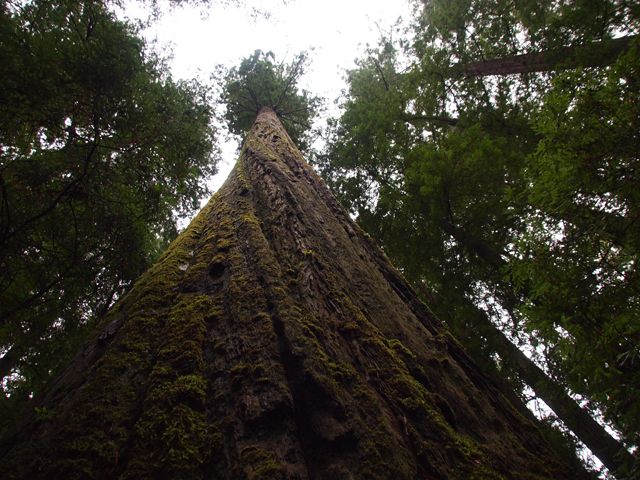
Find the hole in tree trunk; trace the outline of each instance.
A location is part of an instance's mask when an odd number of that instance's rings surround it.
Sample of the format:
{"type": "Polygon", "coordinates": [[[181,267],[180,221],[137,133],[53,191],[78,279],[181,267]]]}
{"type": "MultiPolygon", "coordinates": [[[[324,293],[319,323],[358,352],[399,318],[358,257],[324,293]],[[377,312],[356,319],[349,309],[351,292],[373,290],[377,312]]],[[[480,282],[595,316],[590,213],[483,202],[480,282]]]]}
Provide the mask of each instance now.
{"type": "Polygon", "coordinates": [[[208,273],[212,280],[218,280],[222,278],[224,274],[225,268],[225,266],[221,263],[218,262],[213,264],[209,267],[209,271],[208,273]]]}

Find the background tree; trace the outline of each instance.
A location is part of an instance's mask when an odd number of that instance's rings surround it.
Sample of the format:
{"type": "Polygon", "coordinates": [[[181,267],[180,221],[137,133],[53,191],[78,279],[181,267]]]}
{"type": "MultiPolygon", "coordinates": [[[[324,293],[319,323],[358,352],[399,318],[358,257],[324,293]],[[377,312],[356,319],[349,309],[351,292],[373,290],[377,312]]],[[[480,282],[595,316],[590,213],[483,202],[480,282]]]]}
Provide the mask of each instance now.
{"type": "Polygon", "coordinates": [[[176,217],[194,211],[207,190],[203,180],[215,171],[216,160],[208,90],[194,82],[173,82],[158,56],[148,51],[132,26],[115,20],[100,1],[62,1],[4,2],[0,14],[0,145],[0,336],[1,360],[3,428],[14,419],[14,412],[67,362],[94,323],[144,270],[151,266],[177,232],[176,217]]]}
{"type": "Polygon", "coordinates": [[[512,279],[520,285],[527,284],[528,302],[521,307],[530,332],[543,340],[551,371],[575,392],[589,399],[593,408],[604,412],[605,418],[623,432],[631,444],[638,445],[640,426],[639,396],[638,357],[640,344],[637,293],[640,287],[637,268],[640,234],[638,223],[638,122],[638,69],[640,57],[635,45],[608,70],[594,72],[576,71],[556,78],[535,127],[542,136],[536,155],[532,156],[524,174],[530,182],[526,192],[529,208],[526,216],[529,230],[516,244],[513,261],[509,267],[512,279]]]}
{"type": "MultiPolygon", "coordinates": [[[[358,217],[358,222],[374,236],[436,311],[480,362],[515,385],[526,383],[536,389],[539,383],[527,378],[515,351],[506,347],[501,329],[518,343],[530,340],[522,332],[537,332],[533,345],[546,345],[547,355],[537,357],[550,379],[572,392],[587,392],[570,381],[587,377],[591,398],[612,399],[613,387],[607,380],[614,350],[625,359],[639,345],[632,333],[638,324],[637,314],[627,309],[635,276],[590,282],[594,298],[605,284],[620,293],[620,307],[625,311],[624,334],[604,336],[601,344],[582,343],[581,348],[590,349],[593,363],[586,359],[587,368],[573,370],[584,351],[567,352],[578,342],[570,332],[561,355],[555,355],[560,331],[567,331],[568,312],[546,317],[541,308],[537,314],[546,318],[545,330],[530,311],[557,294],[555,306],[562,304],[560,291],[532,284],[525,270],[537,261],[537,252],[527,256],[527,264],[518,270],[526,238],[528,252],[536,252],[535,241],[554,237],[557,213],[546,209],[544,183],[531,173],[539,170],[539,145],[559,147],[565,144],[560,135],[544,137],[558,124],[536,125],[541,105],[557,103],[546,97],[555,77],[571,78],[572,73],[556,73],[562,62],[550,63],[545,74],[460,78],[450,73],[461,65],[479,65],[518,54],[579,46],[592,41],[604,46],[613,33],[636,34],[637,11],[623,3],[614,7],[608,2],[541,5],[492,2],[426,2],[413,24],[417,35],[412,43],[397,42],[405,47],[403,64],[398,58],[395,44],[388,40],[348,75],[350,88],[324,168],[324,176],[343,201],[358,217]],[[531,187],[538,191],[539,199],[533,207],[531,187]],[[530,234],[533,227],[541,237],[530,234]]],[[[619,56],[611,72],[626,64],[624,76],[606,86],[607,69],[593,79],[590,89],[620,93],[633,110],[634,99],[619,85],[637,85],[633,77],[635,48],[631,40],[619,56]]],[[[571,257],[546,256],[558,274],[564,272],[567,292],[575,287],[577,278],[595,274],[596,254],[571,257]]],[[[627,124],[622,144],[633,144],[633,123],[614,119],[613,109],[598,109],[591,123],[627,124]]],[[[615,381],[618,398],[633,398],[639,389],[631,370],[615,381]]],[[[586,406],[593,412],[609,412],[610,422],[621,405],[606,400],[586,406]]],[[[619,425],[628,447],[636,445],[637,426],[619,425]]],[[[606,158],[634,158],[630,148],[608,151],[606,158]]],[[[601,185],[597,191],[590,190],[590,199],[612,195],[601,185]]],[[[635,239],[623,257],[633,265],[635,239]]],[[[589,228],[596,233],[603,224],[594,214],[589,228]]],[[[620,465],[611,453],[605,463],[614,468],[620,465]]],[[[573,107],[571,93],[565,105],[567,116],[573,107]]],[[[577,221],[567,208],[563,222],[577,221]]],[[[600,237],[601,253],[612,242],[600,237]]],[[[577,196],[586,188],[573,181],[577,196]]],[[[620,224],[634,224],[632,216],[620,224]]],[[[542,261],[539,279],[544,278],[542,261]]]]}

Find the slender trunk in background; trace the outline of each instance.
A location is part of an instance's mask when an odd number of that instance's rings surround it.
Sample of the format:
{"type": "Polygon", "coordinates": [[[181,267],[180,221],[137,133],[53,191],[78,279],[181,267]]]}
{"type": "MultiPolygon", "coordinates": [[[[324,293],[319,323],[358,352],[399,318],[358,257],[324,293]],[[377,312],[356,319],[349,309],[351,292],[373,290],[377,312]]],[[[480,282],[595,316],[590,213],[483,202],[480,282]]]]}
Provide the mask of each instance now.
{"type": "Polygon", "coordinates": [[[603,67],[613,64],[619,55],[629,49],[636,36],[629,36],[592,43],[576,47],[564,47],[537,53],[532,53],[512,56],[480,62],[454,65],[447,74],[448,78],[482,77],[492,75],[502,75],[538,72],[545,72],[582,67],[603,67]]]}
{"type": "Polygon", "coordinates": [[[493,347],[503,361],[513,366],[523,380],[535,393],[538,398],[542,399],[557,416],[592,452],[612,473],[623,467],[631,468],[634,460],[632,455],[598,423],[593,419],[589,413],[567,394],[564,388],[553,380],[515,345],[497,328],[489,320],[480,326],[487,334],[493,347]]]}
{"type": "MultiPolygon", "coordinates": [[[[612,473],[623,467],[631,468],[634,460],[626,448],[593,419],[590,414],[568,395],[564,388],[551,378],[515,345],[494,325],[489,320],[483,321],[478,317],[478,326],[491,344],[493,350],[499,354],[503,362],[507,363],[518,373],[520,377],[548,406],[612,473]]],[[[498,252],[482,240],[466,233],[447,222],[443,222],[441,226],[443,230],[464,247],[471,254],[476,255],[497,272],[501,271],[507,264],[498,252]]],[[[520,293],[529,296],[529,289],[524,285],[520,293]]],[[[506,305],[512,310],[514,305],[506,305]]]]}
{"type": "Polygon", "coordinates": [[[584,475],[559,462],[536,428],[508,403],[410,288],[371,239],[350,218],[298,152],[272,110],[264,107],[245,141],[240,158],[226,183],[161,259],[109,313],[101,330],[87,343],[12,436],[0,446],[0,468],[4,478],[25,479],[119,478],[270,479],[555,479],[580,478],[584,475]]]}

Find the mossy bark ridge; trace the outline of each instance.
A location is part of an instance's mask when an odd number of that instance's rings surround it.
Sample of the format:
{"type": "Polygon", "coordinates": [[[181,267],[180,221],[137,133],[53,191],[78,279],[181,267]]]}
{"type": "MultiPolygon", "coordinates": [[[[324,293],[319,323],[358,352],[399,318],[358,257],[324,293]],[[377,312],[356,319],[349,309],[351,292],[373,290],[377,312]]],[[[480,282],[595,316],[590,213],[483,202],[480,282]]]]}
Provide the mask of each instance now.
{"type": "Polygon", "coordinates": [[[45,478],[360,479],[547,479],[578,478],[582,475],[557,461],[532,422],[505,400],[418,298],[380,250],[354,222],[304,160],[271,109],[263,108],[245,141],[239,160],[226,183],[161,259],[109,313],[101,330],[87,343],[10,440],[3,442],[0,468],[5,478],[45,478]]]}

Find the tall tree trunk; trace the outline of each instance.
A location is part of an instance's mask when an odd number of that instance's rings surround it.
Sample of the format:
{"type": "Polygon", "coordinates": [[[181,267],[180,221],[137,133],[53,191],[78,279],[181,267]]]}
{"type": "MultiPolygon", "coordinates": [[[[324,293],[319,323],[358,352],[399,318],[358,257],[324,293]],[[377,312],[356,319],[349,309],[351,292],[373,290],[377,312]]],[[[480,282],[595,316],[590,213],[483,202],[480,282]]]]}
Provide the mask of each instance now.
{"type": "MultiPolygon", "coordinates": [[[[494,325],[488,320],[479,325],[503,361],[511,365],[521,378],[554,412],[565,424],[592,452],[612,473],[623,467],[631,468],[633,461],[632,455],[600,425],[574,400],[566,392],[564,388],[553,380],[518,348],[494,325]]],[[[440,225],[446,233],[466,248],[469,253],[476,255],[497,272],[508,264],[502,256],[482,240],[459,229],[446,221],[440,225]]],[[[513,309],[514,304],[506,306],[513,309]]],[[[529,295],[525,288],[524,295],[529,295]]]]}
{"type": "Polygon", "coordinates": [[[628,36],[615,39],[591,43],[576,47],[565,47],[538,53],[533,53],[513,56],[481,62],[453,65],[446,76],[450,78],[462,78],[480,76],[518,74],[533,72],[545,72],[563,69],[570,69],[580,67],[602,67],[610,65],[615,62],[619,54],[629,49],[632,41],[637,36],[628,36]]]}
{"type": "Polygon", "coordinates": [[[306,165],[272,110],[263,108],[244,144],[241,156],[228,181],[159,261],[109,313],[101,330],[83,348],[12,436],[1,445],[0,468],[6,478],[24,479],[123,478],[328,479],[582,478],[582,474],[559,462],[534,427],[507,402],[396,271],[373,241],[355,225],[316,174],[306,165]]]}

